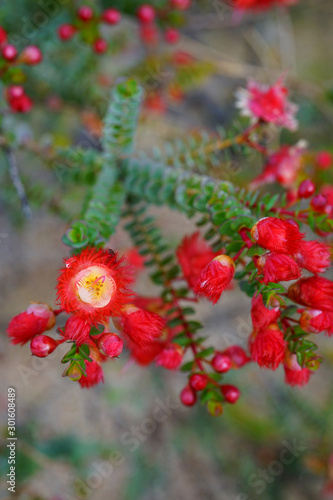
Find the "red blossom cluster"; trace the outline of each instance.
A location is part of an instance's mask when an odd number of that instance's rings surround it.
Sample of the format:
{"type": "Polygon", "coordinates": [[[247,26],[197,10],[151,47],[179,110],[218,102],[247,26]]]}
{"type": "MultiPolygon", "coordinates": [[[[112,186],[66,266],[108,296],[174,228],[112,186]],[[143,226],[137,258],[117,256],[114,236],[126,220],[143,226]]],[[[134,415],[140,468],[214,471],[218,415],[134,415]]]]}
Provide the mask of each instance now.
{"type": "MultiPolygon", "coordinates": [[[[256,265],[264,283],[298,280],[288,288],[287,296],[294,302],[307,307],[307,309],[299,309],[300,316],[297,321],[304,331],[310,333],[317,333],[324,331],[329,334],[333,334],[333,284],[330,280],[317,275],[326,271],[331,263],[331,249],[327,244],[316,241],[304,241],[303,236],[295,222],[270,217],[261,220],[252,228],[251,233],[253,240],[261,247],[270,251],[256,259],[256,265]],[[315,276],[301,278],[302,270],[307,270],[315,276]]],[[[250,339],[250,349],[253,360],[263,367],[274,369],[284,362],[286,382],[292,385],[304,385],[309,379],[311,367],[318,368],[317,360],[315,356],[306,367],[300,366],[297,360],[297,356],[289,350],[286,340],[290,334],[290,322],[289,318],[283,318],[278,326],[278,321],[286,306],[283,301],[277,303],[270,309],[263,304],[262,295],[257,295],[252,302],[252,318],[254,330],[250,339]]]]}
{"type": "MultiPolygon", "coordinates": [[[[33,103],[29,96],[25,92],[23,86],[15,84],[15,83],[8,85],[11,81],[17,81],[18,74],[17,70],[20,65],[38,65],[42,60],[42,53],[38,46],[32,45],[27,46],[19,53],[14,45],[7,43],[7,33],[0,25],[0,78],[4,80],[7,86],[5,89],[5,97],[9,105],[12,112],[24,113],[29,111],[32,107],[33,103]]],[[[20,76],[21,80],[25,78],[24,72],[20,69],[20,76]]]]}

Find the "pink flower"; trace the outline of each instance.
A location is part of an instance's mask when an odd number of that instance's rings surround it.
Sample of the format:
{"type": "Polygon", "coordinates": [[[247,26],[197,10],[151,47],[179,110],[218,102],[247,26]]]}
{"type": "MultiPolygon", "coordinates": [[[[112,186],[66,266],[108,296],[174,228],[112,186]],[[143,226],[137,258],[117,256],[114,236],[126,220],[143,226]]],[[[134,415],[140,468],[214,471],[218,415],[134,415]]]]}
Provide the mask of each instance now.
{"type": "Polygon", "coordinates": [[[246,90],[242,89],[238,90],[237,95],[238,100],[236,103],[236,107],[240,108],[243,115],[248,116],[255,120],[258,119],[275,125],[293,130],[297,130],[297,122],[295,117],[298,107],[287,99],[288,93],[287,88],[283,86],[281,77],[275,84],[271,86],[261,85],[254,81],[249,82],[246,90]]]}

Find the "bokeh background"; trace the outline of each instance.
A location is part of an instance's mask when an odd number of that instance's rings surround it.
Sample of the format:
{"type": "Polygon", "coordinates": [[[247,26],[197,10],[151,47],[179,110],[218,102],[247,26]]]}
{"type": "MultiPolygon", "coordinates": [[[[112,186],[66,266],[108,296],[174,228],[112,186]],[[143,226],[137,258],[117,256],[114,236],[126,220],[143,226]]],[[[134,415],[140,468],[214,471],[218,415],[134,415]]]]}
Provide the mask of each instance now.
{"type": "MultiPolygon", "coordinates": [[[[0,158],[0,182],[3,186],[0,219],[0,325],[1,431],[4,439],[0,461],[4,498],[8,497],[6,490],[7,452],[5,445],[7,426],[7,387],[15,387],[17,395],[18,427],[18,455],[17,498],[31,500],[103,499],[144,500],[182,499],[187,500],[312,500],[328,498],[333,477],[332,461],[333,359],[332,339],[320,338],[318,342],[326,360],[305,389],[284,386],[282,369],[272,373],[251,365],[226,375],[226,382],[237,384],[243,394],[236,406],[226,407],[222,417],[214,419],[201,407],[186,409],[179,403],[179,393],[185,382],[184,375],[154,367],[142,368],[130,362],[126,353],[119,359],[105,364],[105,384],[88,391],[62,377],[61,352],[57,351],[44,360],[30,357],[29,347],[10,346],[5,331],[9,320],[33,301],[54,302],[57,271],[68,251],[60,241],[71,215],[79,210],[86,186],[66,189],[60,165],[44,165],[37,155],[23,151],[17,160],[35,210],[32,219],[24,223],[19,207],[8,181],[4,159],[0,158]]],[[[332,0],[302,0],[293,9],[251,14],[236,19],[227,4],[217,1],[195,2],[178,47],[196,58],[196,67],[183,76],[186,89],[182,100],[166,98],[162,111],[149,101],[160,87],[169,87],[168,73],[160,59],[147,57],[135,34],[136,25],[129,15],[113,36],[116,40],[114,53],[98,59],[86,46],[76,40],[65,46],[54,40],[55,29],[80,2],[70,2],[38,30],[38,39],[44,40],[45,56],[43,64],[32,71],[28,84],[39,97],[33,117],[21,119],[16,129],[18,134],[33,138],[33,143],[46,148],[52,135],[59,146],[99,147],[100,118],[105,110],[110,85],[122,74],[136,74],[144,81],[148,104],[143,109],[137,141],[138,147],[149,152],[152,147],[203,128],[210,132],[221,126],[228,127],[237,115],[234,106],[234,91],[252,77],[271,84],[284,70],[295,102],[299,104],[300,130],[295,134],[285,133],[282,141],[292,143],[305,138],[314,149],[332,149],[333,99],[332,0]],[[58,68],[67,63],[65,75],[58,68]]],[[[250,302],[236,286],[214,307],[204,303],[199,304],[198,314],[213,345],[221,349],[233,343],[244,345],[250,332],[250,302]]],[[[36,2],[20,0],[14,3],[4,0],[0,6],[0,24],[8,25],[12,34],[21,35],[24,24],[36,10],[36,2]]],[[[171,244],[176,246],[183,235],[194,230],[193,223],[168,210],[155,208],[151,211],[158,219],[171,244]]],[[[221,166],[215,168],[215,175],[244,185],[260,167],[258,162],[250,159],[240,163],[236,173],[221,166]]],[[[121,250],[132,245],[121,226],[109,246],[121,250]]],[[[136,285],[138,292],[157,293],[143,272],[136,285]]],[[[129,13],[135,9],[135,2],[127,1],[123,6],[129,13]]]]}

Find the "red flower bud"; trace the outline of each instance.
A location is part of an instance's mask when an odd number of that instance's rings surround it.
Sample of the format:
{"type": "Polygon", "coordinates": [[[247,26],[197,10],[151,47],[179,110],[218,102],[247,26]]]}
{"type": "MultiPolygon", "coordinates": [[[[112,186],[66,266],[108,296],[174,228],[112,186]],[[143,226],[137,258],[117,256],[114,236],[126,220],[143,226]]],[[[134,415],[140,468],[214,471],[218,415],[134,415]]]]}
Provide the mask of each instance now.
{"type": "Polygon", "coordinates": [[[65,325],[65,330],[66,331],[62,332],[65,338],[75,341],[79,345],[83,344],[88,341],[91,328],[91,324],[80,316],[74,315],[69,317],[65,325]]]}
{"type": "Polygon", "coordinates": [[[317,167],[322,170],[326,170],[330,168],[332,166],[333,162],[333,158],[331,153],[327,151],[321,151],[316,155],[316,159],[317,167]]]}
{"type": "Polygon", "coordinates": [[[303,278],[290,286],[287,293],[288,297],[293,301],[297,303],[311,308],[329,312],[333,312],[333,282],[325,278],[317,276],[314,276],[309,278],[303,278]]]}
{"type": "Polygon", "coordinates": [[[294,259],[289,256],[289,255],[281,253],[270,253],[259,257],[256,263],[257,268],[259,271],[259,273],[265,275],[262,281],[266,284],[270,282],[277,283],[281,281],[286,281],[295,280],[301,277],[301,271],[294,259]]]}
{"type": "Polygon", "coordinates": [[[280,309],[277,307],[270,309],[265,306],[263,302],[263,299],[261,294],[253,296],[252,303],[251,314],[254,331],[257,332],[273,323],[275,323],[280,316],[280,309]]]}
{"type": "Polygon", "coordinates": [[[222,385],[221,387],[221,391],[226,401],[232,404],[236,403],[239,398],[240,394],[240,392],[238,388],[232,385],[222,385]]]}
{"type": "Polygon", "coordinates": [[[326,196],[325,196],[321,194],[314,196],[311,201],[310,204],[314,211],[320,212],[324,212],[327,204],[327,200],[326,196]]]}
{"type": "Polygon", "coordinates": [[[42,60],[42,53],[40,49],[36,46],[32,45],[25,48],[24,48],[20,55],[20,62],[21,62],[28,65],[32,65],[39,64],[42,60]]]}
{"type": "Polygon", "coordinates": [[[298,197],[301,198],[309,198],[314,194],[315,190],[315,185],[310,179],[306,179],[299,185],[298,192],[298,197]]]}
{"type": "Polygon", "coordinates": [[[189,383],[193,390],[198,391],[200,391],[206,388],[208,381],[208,376],[205,374],[196,373],[191,375],[189,379],[189,383]]]}
{"type": "Polygon", "coordinates": [[[232,362],[230,358],[230,357],[225,354],[221,353],[217,352],[219,353],[216,353],[212,360],[212,366],[215,371],[219,373],[225,373],[229,371],[232,367],[232,362]]]}
{"type": "Polygon", "coordinates": [[[251,361],[251,359],[246,353],[243,348],[237,345],[234,345],[229,347],[222,352],[222,354],[226,356],[230,359],[231,363],[231,368],[235,369],[240,368],[246,364],[251,361]]]}
{"type": "Polygon", "coordinates": [[[107,23],[113,25],[118,24],[121,19],[121,15],[119,11],[113,8],[109,8],[104,11],[102,15],[102,20],[107,23]]]}
{"type": "Polygon", "coordinates": [[[301,243],[300,251],[296,254],[295,259],[298,264],[302,267],[315,274],[325,272],[331,263],[331,252],[330,248],[327,244],[316,241],[307,241],[301,243]]]}
{"type": "Polygon", "coordinates": [[[153,340],[161,336],[166,324],[165,320],[157,314],[137,307],[133,305],[124,306],[121,317],[121,322],[124,333],[128,336],[131,341],[141,345],[149,344],[153,340]]]}
{"type": "Polygon", "coordinates": [[[24,94],[24,89],[22,86],[18,85],[14,85],[7,88],[7,92],[6,92],[8,100],[13,100],[21,98],[24,94]]]}
{"type": "Polygon", "coordinates": [[[165,41],[170,44],[176,44],[179,40],[180,36],[179,31],[178,31],[173,28],[170,28],[170,27],[166,29],[164,35],[165,41]]]}
{"type": "Polygon", "coordinates": [[[137,11],[137,15],[139,19],[142,23],[151,23],[154,21],[155,17],[155,10],[151,5],[147,4],[144,4],[139,7],[137,11]]]}
{"type": "Polygon", "coordinates": [[[96,53],[101,54],[106,52],[108,48],[108,44],[107,43],[104,39],[100,38],[96,40],[93,45],[93,49],[96,53]]]}
{"type": "Polygon", "coordinates": [[[155,45],[158,43],[159,39],[159,34],[158,30],[155,25],[151,24],[143,24],[140,28],[140,36],[143,42],[148,45],[155,45]]]}
{"type": "Polygon", "coordinates": [[[2,47],[1,52],[3,58],[8,61],[14,61],[17,56],[17,50],[13,45],[9,45],[9,44],[2,47]]]}
{"type": "Polygon", "coordinates": [[[222,293],[230,283],[235,273],[235,263],[228,255],[219,255],[212,260],[205,268],[202,272],[194,289],[194,291],[197,295],[204,296],[214,304],[218,301],[222,293]]]}
{"type": "Polygon", "coordinates": [[[51,308],[47,304],[41,303],[32,303],[27,309],[27,310],[14,317],[10,322],[7,331],[7,333],[11,340],[11,344],[16,344],[21,343],[22,345],[33,338],[34,336],[38,335],[54,327],[55,321],[55,316],[51,308]]]}
{"type": "Polygon", "coordinates": [[[82,21],[87,22],[91,20],[92,19],[94,14],[92,9],[88,6],[83,6],[79,8],[77,14],[78,16],[82,21]]]}
{"type": "Polygon", "coordinates": [[[191,0],[171,0],[171,5],[174,9],[181,10],[186,10],[190,7],[191,3],[191,0]]]}
{"type": "Polygon", "coordinates": [[[305,332],[317,334],[324,331],[330,336],[333,332],[333,313],[319,311],[314,309],[304,310],[300,318],[300,325],[305,332]]]}
{"type": "Polygon", "coordinates": [[[38,336],[33,338],[31,342],[30,347],[32,355],[39,357],[46,357],[54,351],[58,345],[58,342],[52,338],[48,336],[44,335],[40,335],[38,336]]]}
{"type": "Polygon", "coordinates": [[[258,332],[257,334],[254,333],[250,339],[249,344],[250,351],[253,361],[257,362],[260,367],[271,368],[269,369],[275,370],[283,360],[285,355],[286,343],[282,331],[280,331],[277,324],[272,324],[258,332]]]}
{"type": "Polygon", "coordinates": [[[267,217],[259,220],[251,229],[251,235],[253,239],[258,245],[271,251],[282,253],[295,254],[299,250],[303,234],[299,231],[298,227],[290,222],[274,217],[267,217]]]}
{"type": "Polygon", "coordinates": [[[171,343],[163,349],[163,351],[156,356],[155,361],[157,366],[162,366],[167,369],[174,370],[178,369],[183,359],[184,352],[181,346],[175,343],[171,343]]]}
{"type": "Polygon", "coordinates": [[[117,334],[113,333],[105,333],[98,338],[98,348],[107,356],[111,358],[118,357],[121,353],[123,349],[123,342],[121,338],[117,334]]]}
{"type": "Polygon", "coordinates": [[[181,392],[180,397],[182,404],[186,406],[192,406],[196,403],[197,399],[197,395],[189,385],[187,385],[181,392]]]}
{"type": "Polygon", "coordinates": [[[0,45],[1,45],[6,42],[7,38],[7,34],[5,30],[0,26],[0,45]]]}
{"type": "Polygon", "coordinates": [[[25,94],[23,88],[20,86],[12,86],[14,87],[9,87],[8,92],[8,102],[12,112],[16,112],[23,113],[28,112],[32,108],[33,104],[32,100],[25,94]],[[21,93],[21,88],[23,91],[23,95],[18,94],[21,93]],[[10,97],[16,95],[18,95],[18,97],[10,97]]]}
{"type": "Polygon", "coordinates": [[[70,24],[64,24],[58,27],[58,34],[59,38],[63,41],[66,41],[72,38],[76,32],[76,28],[70,24]]]}
{"type": "Polygon", "coordinates": [[[85,361],[86,368],[86,372],[87,376],[82,375],[79,380],[79,383],[82,388],[90,388],[100,383],[100,382],[104,382],[104,377],[103,370],[99,362],[94,360],[91,362],[85,361]]]}
{"type": "Polygon", "coordinates": [[[287,354],[284,366],[285,374],[285,383],[292,386],[302,386],[307,384],[312,373],[309,369],[305,368],[301,368],[301,367],[298,363],[296,354],[287,354]]]}

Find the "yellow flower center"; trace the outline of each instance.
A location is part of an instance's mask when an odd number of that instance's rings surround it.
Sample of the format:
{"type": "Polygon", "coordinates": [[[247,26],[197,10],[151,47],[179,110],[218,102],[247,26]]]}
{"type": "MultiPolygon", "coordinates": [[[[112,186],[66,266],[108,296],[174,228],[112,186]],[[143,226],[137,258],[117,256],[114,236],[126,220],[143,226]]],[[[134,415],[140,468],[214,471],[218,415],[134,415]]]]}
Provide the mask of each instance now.
{"type": "Polygon", "coordinates": [[[79,297],[82,301],[96,308],[101,308],[105,306],[109,303],[112,296],[116,290],[116,284],[113,278],[106,274],[107,270],[103,267],[99,266],[90,266],[77,274],[75,281],[76,290],[79,297]]]}

